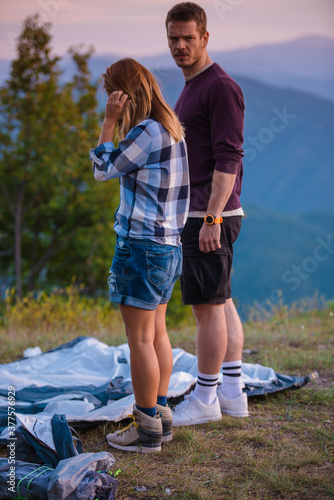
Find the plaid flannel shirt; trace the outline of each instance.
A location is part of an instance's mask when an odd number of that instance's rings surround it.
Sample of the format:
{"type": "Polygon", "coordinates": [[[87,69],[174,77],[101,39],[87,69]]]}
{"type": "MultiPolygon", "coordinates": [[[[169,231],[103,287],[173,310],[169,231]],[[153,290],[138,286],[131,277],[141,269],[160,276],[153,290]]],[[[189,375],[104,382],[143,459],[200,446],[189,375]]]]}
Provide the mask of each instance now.
{"type": "Polygon", "coordinates": [[[93,165],[93,173],[96,180],[103,181],[119,177],[120,187],[120,203],[115,215],[114,229],[117,234],[124,237],[153,240],[159,243],[176,246],[180,245],[180,234],[184,226],[189,211],[189,175],[185,141],[176,142],[168,131],[158,121],[151,119],[146,119],[131,129],[123,141],[115,148],[113,142],[106,142],[91,150],[89,155],[93,165]]]}

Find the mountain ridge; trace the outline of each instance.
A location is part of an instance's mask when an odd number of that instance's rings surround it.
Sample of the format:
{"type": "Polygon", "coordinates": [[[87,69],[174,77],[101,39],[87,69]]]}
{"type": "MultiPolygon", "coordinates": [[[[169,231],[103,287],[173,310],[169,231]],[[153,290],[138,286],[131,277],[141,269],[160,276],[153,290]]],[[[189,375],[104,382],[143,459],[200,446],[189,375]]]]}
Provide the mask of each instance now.
{"type": "MultiPolygon", "coordinates": [[[[290,40],[284,42],[259,44],[244,48],[238,48],[231,50],[209,50],[210,56],[228,72],[251,78],[279,88],[287,87],[305,91],[334,102],[334,38],[309,35],[290,40]]],[[[166,46],[166,52],[151,56],[134,57],[153,72],[164,69],[168,71],[176,66],[166,46]]],[[[90,68],[96,78],[101,75],[108,66],[120,58],[125,57],[114,53],[93,55],[90,62],[90,68]]],[[[60,66],[63,71],[65,80],[74,71],[69,56],[63,56],[60,66]]],[[[9,74],[10,60],[0,59],[0,84],[9,74]]]]}

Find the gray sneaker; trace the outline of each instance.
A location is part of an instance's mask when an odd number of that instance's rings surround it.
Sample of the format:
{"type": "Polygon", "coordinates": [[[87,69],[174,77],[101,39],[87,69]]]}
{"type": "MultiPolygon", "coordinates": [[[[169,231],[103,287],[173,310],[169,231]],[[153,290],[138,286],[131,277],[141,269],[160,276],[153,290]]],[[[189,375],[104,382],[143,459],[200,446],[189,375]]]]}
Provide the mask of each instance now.
{"type": "Polygon", "coordinates": [[[212,405],[206,405],[192,393],[190,395],[186,396],[184,400],[174,408],[172,412],[173,420],[173,426],[183,426],[199,424],[219,420],[222,418],[219,402],[217,397],[212,405]]]}
{"type": "Polygon", "coordinates": [[[134,407],[132,416],[133,420],[130,425],[123,429],[114,433],[108,434],[106,437],[106,442],[112,447],[126,451],[131,451],[145,453],[157,452],[161,451],[162,425],[160,414],[158,414],[154,417],[151,417],[145,414],[134,407]]]}
{"type": "Polygon", "coordinates": [[[217,390],[217,395],[222,413],[234,417],[249,417],[248,407],[248,403],[247,394],[243,392],[235,398],[229,399],[225,397],[220,389],[217,390]]]}
{"type": "Polygon", "coordinates": [[[162,427],[162,437],[161,442],[163,443],[170,442],[173,438],[172,434],[172,430],[173,420],[172,412],[169,406],[162,406],[158,404],[157,405],[157,413],[161,415],[162,427]]]}

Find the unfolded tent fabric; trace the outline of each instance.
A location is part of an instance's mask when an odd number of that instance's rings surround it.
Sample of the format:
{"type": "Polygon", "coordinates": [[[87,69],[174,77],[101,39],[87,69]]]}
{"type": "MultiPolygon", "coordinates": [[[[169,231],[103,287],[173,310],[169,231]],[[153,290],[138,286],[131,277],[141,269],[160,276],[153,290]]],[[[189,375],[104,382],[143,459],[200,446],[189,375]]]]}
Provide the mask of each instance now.
{"type": "MultiPolygon", "coordinates": [[[[15,387],[15,412],[19,415],[36,415],[41,420],[49,419],[55,414],[65,414],[68,422],[78,426],[108,421],[120,421],[132,413],[133,395],[130,370],[130,355],[128,345],[110,346],[92,337],[79,337],[57,348],[33,357],[19,360],[11,363],[0,365],[0,426],[3,432],[0,437],[0,441],[4,439],[8,408],[8,387],[15,387]]],[[[242,378],[245,392],[250,396],[273,392],[291,387],[300,387],[308,381],[309,377],[293,377],[276,373],[274,369],[256,364],[242,363],[242,378]]],[[[173,348],[173,369],[168,392],[168,399],[177,398],[185,394],[197,380],[197,357],[179,348],[173,348]]]]}

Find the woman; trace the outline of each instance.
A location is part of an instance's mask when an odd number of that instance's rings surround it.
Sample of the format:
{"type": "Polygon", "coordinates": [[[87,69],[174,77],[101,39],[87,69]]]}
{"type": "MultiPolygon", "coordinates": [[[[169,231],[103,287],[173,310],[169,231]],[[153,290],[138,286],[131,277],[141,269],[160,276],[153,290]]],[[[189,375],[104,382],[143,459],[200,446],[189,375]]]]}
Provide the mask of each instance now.
{"type": "Polygon", "coordinates": [[[130,352],[131,375],[135,400],[132,423],[126,429],[107,435],[107,442],[113,447],[128,451],[152,452],[161,450],[161,443],[172,440],[172,415],[167,403],[167,392],[173,364],[172,350],[167,333],[165,319],[167,304],[171,296],[173,287],[181,272],[182,262],[180,235],[187,217],[189,201],[189,182],[186,149],[182,128],[171,108],[165,102],[155,79],[149,71],[133,59],[125,58],[110,66],[104,75],[104,87],[108,95],[104,120],[97,148],[90,152],[95,179],[103,181],[120,177],[120,203],[115,215],[116,248],[108,282],[111,301],[119,304],[125,326],[130,352]],[[119,143],[117,149],[112,142],[117,125],[119,143]]]}

